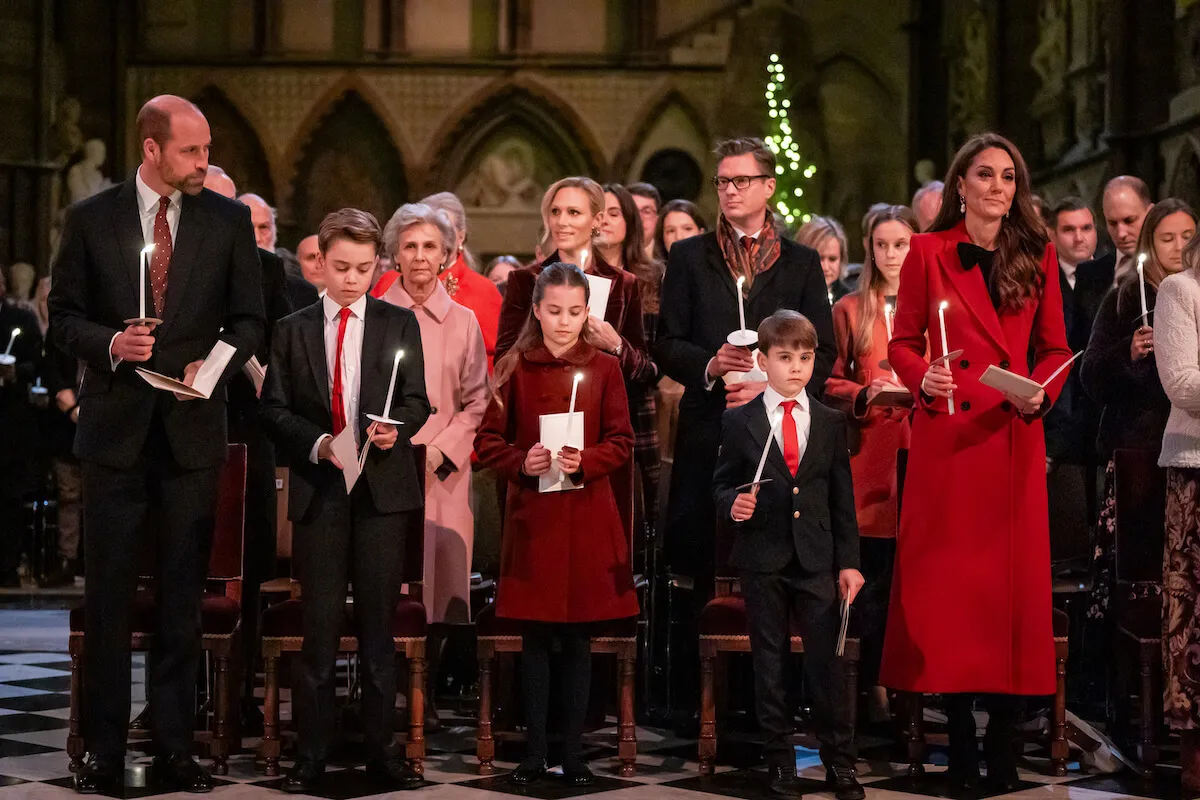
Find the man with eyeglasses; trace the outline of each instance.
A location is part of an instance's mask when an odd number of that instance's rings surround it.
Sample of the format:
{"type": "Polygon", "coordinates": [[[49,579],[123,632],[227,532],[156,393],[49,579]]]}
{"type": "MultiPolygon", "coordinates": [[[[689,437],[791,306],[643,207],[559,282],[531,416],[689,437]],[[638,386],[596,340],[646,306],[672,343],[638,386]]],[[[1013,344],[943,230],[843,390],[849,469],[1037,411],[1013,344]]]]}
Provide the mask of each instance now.
{"type": "Polygon", "coordinates": [[[679,422],[666,521],[665,560],[673,573],[693,576],[698,608],[710,597],[715,567],[715,509],[711,486],[725,409],[744,405],[764,391],[765,381],[746,381],[741,374],[753,370],[752,349],[728,344],[729,334],[741,327],[737,295],[738,277],[744,278],[745,329],[756,330],[760,322],[782,307],[798,311],[813,323],[818,335],[815,367],[808,388],[811,396],[819,399],[835,358],[832,316],[817,252],[780,236],[768,203],[776,187],[775,154],[758,138],[740,138],[722,142],[715,151],[719,166],[714,181],[721,211],[714,231],[676,242],[670,252],[664,281],[654,356],[661,370],[686,388],[680,404],[679,422]]]}

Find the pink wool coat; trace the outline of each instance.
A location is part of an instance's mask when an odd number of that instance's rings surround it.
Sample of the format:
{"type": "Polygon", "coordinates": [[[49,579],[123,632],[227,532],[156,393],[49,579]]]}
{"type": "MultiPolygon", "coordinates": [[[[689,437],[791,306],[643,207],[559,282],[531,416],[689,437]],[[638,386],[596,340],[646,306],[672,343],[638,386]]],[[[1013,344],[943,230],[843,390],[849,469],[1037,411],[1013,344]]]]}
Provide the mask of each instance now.
{"type": "Polygon", "coordinates": [[[398,280],[386,292],[382,299],[415,312],[420,328],[425,367],[425,381],[432,414],[411,442],[436,448],[455,467],[444,480],[429,474],[426,481],[424,599],[430,622],[470,622],[469,580],[473,546],[474,522],[470,506],[471,458],[474,437],[489,403],[487,356],[482,331],[473,311],[453,301],[440,281],[424,303],[417,305],[398,280]]]}

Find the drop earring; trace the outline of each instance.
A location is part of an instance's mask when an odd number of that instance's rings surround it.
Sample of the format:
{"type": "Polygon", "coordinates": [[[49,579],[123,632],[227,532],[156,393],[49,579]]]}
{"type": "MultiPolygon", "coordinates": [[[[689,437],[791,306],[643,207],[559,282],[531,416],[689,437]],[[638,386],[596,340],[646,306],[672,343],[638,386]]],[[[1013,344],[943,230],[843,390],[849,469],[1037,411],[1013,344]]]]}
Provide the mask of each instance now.
{"type": "Polygon", "coordinates": [[[965,202],[965,198],[960,195],[960,213],[965,214],[966,207],[965,202]]]}

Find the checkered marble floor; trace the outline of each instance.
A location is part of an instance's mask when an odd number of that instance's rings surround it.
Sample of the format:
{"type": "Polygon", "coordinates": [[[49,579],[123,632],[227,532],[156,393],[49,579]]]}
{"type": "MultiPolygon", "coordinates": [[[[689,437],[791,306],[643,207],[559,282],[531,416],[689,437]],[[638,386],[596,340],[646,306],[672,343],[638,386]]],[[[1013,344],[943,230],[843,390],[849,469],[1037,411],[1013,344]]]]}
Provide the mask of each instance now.
{"type": "MultiPolygon", "coordinates": [[[[413,792],[379,795],[361,769],[350,765],[332,764],[321,797],[337,800],[383,797],[415,797],[433,800],[483,800],[511,795],[554,800],[586,795],[617,800],[701,800],[706,797],[767,798],[765,776],[750,745],[730,735],[723,743],[717,774],[710,778],[698,777],[694,741],[678,739],[665,729],[638,728],[638,775],[631,779],[621,779],[613,761],[614,751],[597,743],[588,753],[599,780],[585,791],[572,791],[553,779],[521,791],[508,785],[503,774],[519,756],[519,750],[501,748],[497,764],[502,773],[485,779],[476,776],[472,720],[446,714],[442,731],[430,735],[425,787],[413,792]]],[[[65,752],[70,665],[64,652],[0,652],[0,800],[73,797],[65,752]]],[[[1108,797],[1137,797],[1176,800],[1182,799],[1177,772],[1166,772],[1149,781],[1127,772],[1111,776],[1082,774],[1074,763],[1067,778],[1053,779],[1044,775],[1045,760],[1032,751],[1023,762],[1021,789],[1010,796],[1032,800],[1102,800],[1108,797]]],[[[860,777],[871,800],[940,796],[938,778],[945,756],[935,749],[926,780],[914,785],[904,776],[903,765],[888,762],[891,747],[886,741],[861,741],[860,777]]],[[[255,765],[252,748],[231,759],[229,775],[218,779],[214,798],[282,798],[278,779],[266,779],[255,765]]],[[[832,795],[823,791],[823,770],[814,752],[799,748],[796,760],[814,795],[832,800],[832,795]]],[[[144,690],[144,666],[140,657],[134,658],[134,712],[140,711],[144,690]]],[[[157,792],[152,787],[126,790],[126,797],[187,797],[157,792]]],[[[149,762],[148,757],[134,755],[134,761],[149,762]]]]}

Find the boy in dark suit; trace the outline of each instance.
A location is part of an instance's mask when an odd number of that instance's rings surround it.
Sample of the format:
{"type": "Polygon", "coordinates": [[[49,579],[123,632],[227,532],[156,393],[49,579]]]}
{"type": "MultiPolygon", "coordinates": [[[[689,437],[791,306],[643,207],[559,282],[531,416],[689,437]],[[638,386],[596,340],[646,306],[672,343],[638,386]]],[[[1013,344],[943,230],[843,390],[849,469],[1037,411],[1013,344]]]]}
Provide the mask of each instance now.
{"type": "Polygon", "coordinates": [[[411,311],[366,296],[383,236],[373,215],[351,208],[329,214],[320,226],[319,245],[328,287],[322,300],[278,322],[259,410],[264,425],[290,467],[289,519],[295,523],[296,573],[302,587],[304,632],[294,704],[299,733],[297,761],[281,787],[289,793],[312,792],[321,782],[335,720],[335,660],[349,577],[353,578],[357,634],[364,671],[362,709],[368,773],[390,789],[415,788],[422,779],[394,748],[395,652],[389,624],[400,596],[405,536],[423,533],[407,530],[405,512],[421,507],[423,499],[408,440],[429,417],[418,323],[411,311]],[[361,476],[348,495],[332,440],[347,427],[354,431],[356,448],[370,447],[361,476]],[[389,416],[403,424],[369,426],[365,413],[384,414],[396,350],[403,350],[389,416]]]}
{"type": "Polygon", "coordinates": [[[756,400],[724,413],[720,451],[714,477],[714,497],[720,517],[733,520],[736,536],[729,563],[739,569],[747,610],[755,679],[756,713],[765,735],[764,754],[768,763],[772,793],[787,797],[801,797],[794,752],[785,739],[794,731],[787,700],[784,667],[790,652],[791,615],[805,641],[804,674],[812,692],[821,758],[826,767],[826,782],[840,800],[861,800],[865,794],[856,779],[852,716],[836,651],[842,598],[852,602],[865,581],[859,571],[859,543],[844,416],[811,399],[805,391],[813,372],[818,337],[812,324],[798,312],[781,309],[763,321],[758,330],[758,364],[768,377],[768,386],[756,400]],[[760,484],[750,487],[769,436],[773,438],[760,484]]]}

